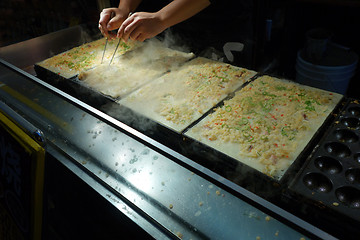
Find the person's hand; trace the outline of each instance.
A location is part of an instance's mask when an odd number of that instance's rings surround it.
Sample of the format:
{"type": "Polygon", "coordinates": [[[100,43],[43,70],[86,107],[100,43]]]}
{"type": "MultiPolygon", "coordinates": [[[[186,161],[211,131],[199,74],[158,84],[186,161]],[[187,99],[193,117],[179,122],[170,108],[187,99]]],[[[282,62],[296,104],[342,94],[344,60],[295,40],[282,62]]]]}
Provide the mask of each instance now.
{"type": "Polygon", "coordinates": [[[98,25],[99,29],[104,37],[111,39],[115,39],[116,38],[116,34],[111,32],[113,30],[118,29],[128,16],[130,14],[118,8],[106,8],[105,10],[104,8],[100,14],[99,27],[98,25]]]}
{"type": "Polygon", "coordinates": [[[118,31],[117,37],[122,38],[125,42],[129,39],[143,42],[145,40],[153,37],[157,35],[166,29],[166,27],[156,13],[140,12],[136,12],[127,18],[121,25],[118,31]]]}

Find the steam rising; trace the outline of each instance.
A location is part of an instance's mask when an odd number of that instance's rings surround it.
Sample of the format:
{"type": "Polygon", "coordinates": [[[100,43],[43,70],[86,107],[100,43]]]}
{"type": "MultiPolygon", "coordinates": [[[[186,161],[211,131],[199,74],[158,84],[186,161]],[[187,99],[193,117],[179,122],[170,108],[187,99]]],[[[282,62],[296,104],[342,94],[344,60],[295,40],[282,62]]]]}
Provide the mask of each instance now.
{"type": "MultiPolygon", "coordinates": [[[[167,32],[164,39],[160,40],[156,38],[151,39],[146,41],[138,48],[128,52],[115,59],[111,65],[103,64],[91,70],[84,73],[80,76],[84,83],[101,92],[114,98],[123,98],[138,89],[169,71],[176,69],[183,65],[185,62],[194,57],[194,54],[185,52],[188,48],[184,45],[180,46],[177,42],[181,41],[175,37],[169,32],[167,32]]],[[[125,107],[115,104],[104,106],[104,110],[109,114],[126,123],[142,131],[153,131],[156,125],[153,121],[141,116],[142,112],[135,113],[125,107]]]]}
{"type": "Polygon", "coordinates": [[[171,48],[180,51],[185,52],[189,52],[191,51],[189,46],[178,36],[174,34],[173,33],[169,27],[164,33],[164,38],[162,41],[165,47],[171,48]]]}
{"type": "Polygon", "coordinates": [[[105,62],[90,70],[83,72],[79,75],[79,79],[88,86],[106,95],[108,95],[114,98],[121,98],[137,89],[143,85],[169,71],[182,65],[184,62],[193,57],[193,54],[178,51],[165,47],[163,43],[156,39],[152,39],[142,44],[142,46],[132,50],[114,59],[110,66],[105,62]]]}

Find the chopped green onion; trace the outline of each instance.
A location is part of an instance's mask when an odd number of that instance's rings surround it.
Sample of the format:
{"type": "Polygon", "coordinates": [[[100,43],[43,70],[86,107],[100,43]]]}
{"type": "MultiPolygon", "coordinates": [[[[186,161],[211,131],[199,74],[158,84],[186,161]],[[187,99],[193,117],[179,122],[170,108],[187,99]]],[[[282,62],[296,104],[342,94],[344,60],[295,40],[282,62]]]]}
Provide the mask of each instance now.
{"type": "Polygon", "coordinates": [[[227,112],[231,112],[232,108],[230,105],[226,105],[228,106],[225,106],[225,111],[227,112]]]}
{"type": "Polygon", "coordinates": [[[278,90],[282,90],[280,91],[285,90],[286,90],[288,89],[284,86],[278,86],[274,87],[278,90]]]}
{"type": "Polygon", "coordinates": [[[240,125],[245,125],[249,122],[248,119],[244,118],[243,118],[237,123],[240,125]]]}

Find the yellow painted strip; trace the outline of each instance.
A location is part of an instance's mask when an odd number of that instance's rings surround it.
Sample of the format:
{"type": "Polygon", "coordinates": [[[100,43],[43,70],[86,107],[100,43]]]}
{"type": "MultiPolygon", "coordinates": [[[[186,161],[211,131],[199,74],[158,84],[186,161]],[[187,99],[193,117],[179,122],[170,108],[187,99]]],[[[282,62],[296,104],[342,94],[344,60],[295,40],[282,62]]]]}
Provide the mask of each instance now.
{"type": "Polygon", "coordinates": [[[42,116],[44,116],[44,118],[48,119],[62,128],[67,131],[70,132],[72,128],[71,127],[67,122],[61,119],[57,116],[47,110],[30,99],[21,94],[0,81],[0,87],[1,89],[9,94],[16,99],[30,107],[32,109],[36,111],[42,116]]]}
{"type": "Polygon", "coordinates": [[[31,223],[32,235],[32,239],[41,239],[42,225],[43,198],[44,179],[45,149],[29,136],[19,127],[12,121],[0,112],[0,127],[3,127],[24,149],[27,152],[31,155],[31,159],[26,160],[32,161],[31,166],[32,190],[32,197],[31,202],[32,210],[31,217],[32,215],[31,223]]]}

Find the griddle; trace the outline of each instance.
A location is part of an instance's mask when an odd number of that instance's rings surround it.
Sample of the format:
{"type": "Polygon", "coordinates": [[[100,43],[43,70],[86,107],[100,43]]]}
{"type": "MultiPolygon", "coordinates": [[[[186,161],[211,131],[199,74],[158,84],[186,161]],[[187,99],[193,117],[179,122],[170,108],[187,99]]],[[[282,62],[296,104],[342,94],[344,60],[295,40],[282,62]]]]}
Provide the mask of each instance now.
{"type": "Polygon", "coordinates": [[[90,88],[86,86],[79,80],[77,75],[70,78],[66,78],[55,73],[37,64],[34,64],[34,68],[38,78],[65,92],[94,107],[98,108],[108,103],[114,102],[117,100],[109,96],[101,93],[90,88]]]}
{"type": "Polygon", "coordinates": [[[337,212],[350,217],[355,221],[360,222],[360,124],[360,104],[358,100],[354,99],[348,99],[341,110],[329,125],[329,129],[322,137],[312,152],[308,157],[304,166],[301,170],[291,182],[289,188],[291,192],[299,198],[312,204],[320,208],[325,208],[331,211],[337,212]]]}
{"type": "MultiPolygon", "coordinates": [[[[280,180],[275,179],[264,174],[242,163],[237,160],[206,145],[188,137],[184,134],[189,128],[196,124],[209,114],[216,108],[224,104],[222,103],[231,97],[233,93],[227,98],[220,102],[182,132],[178,133],[161,124],[154,121],[124,106],[120,105],[116,102],[119,98],[115,99],[94,90],[81,83],[77,77],[67,79],[48,70],[35,64],[35,69],[39,78],[60,89],[88,104],[119,120],[159,142],[165,145],[205,167],[241,186],[258,194],[267,199],[278,198],[280,192],[287,188],[294,175],[302,168],[306,158],[310,153],[319,140],[320,136],[325,132],[333,118],[331,113],[321,128],[316,132],[311,140],[302,152],[288,169],[280,180]]],[[[254,76],[250,81],[252,81],[265,74],[261,73],[254,76]]],[[[243,86],[235,90],[236,91],[240,90],[243,86]]]]}

